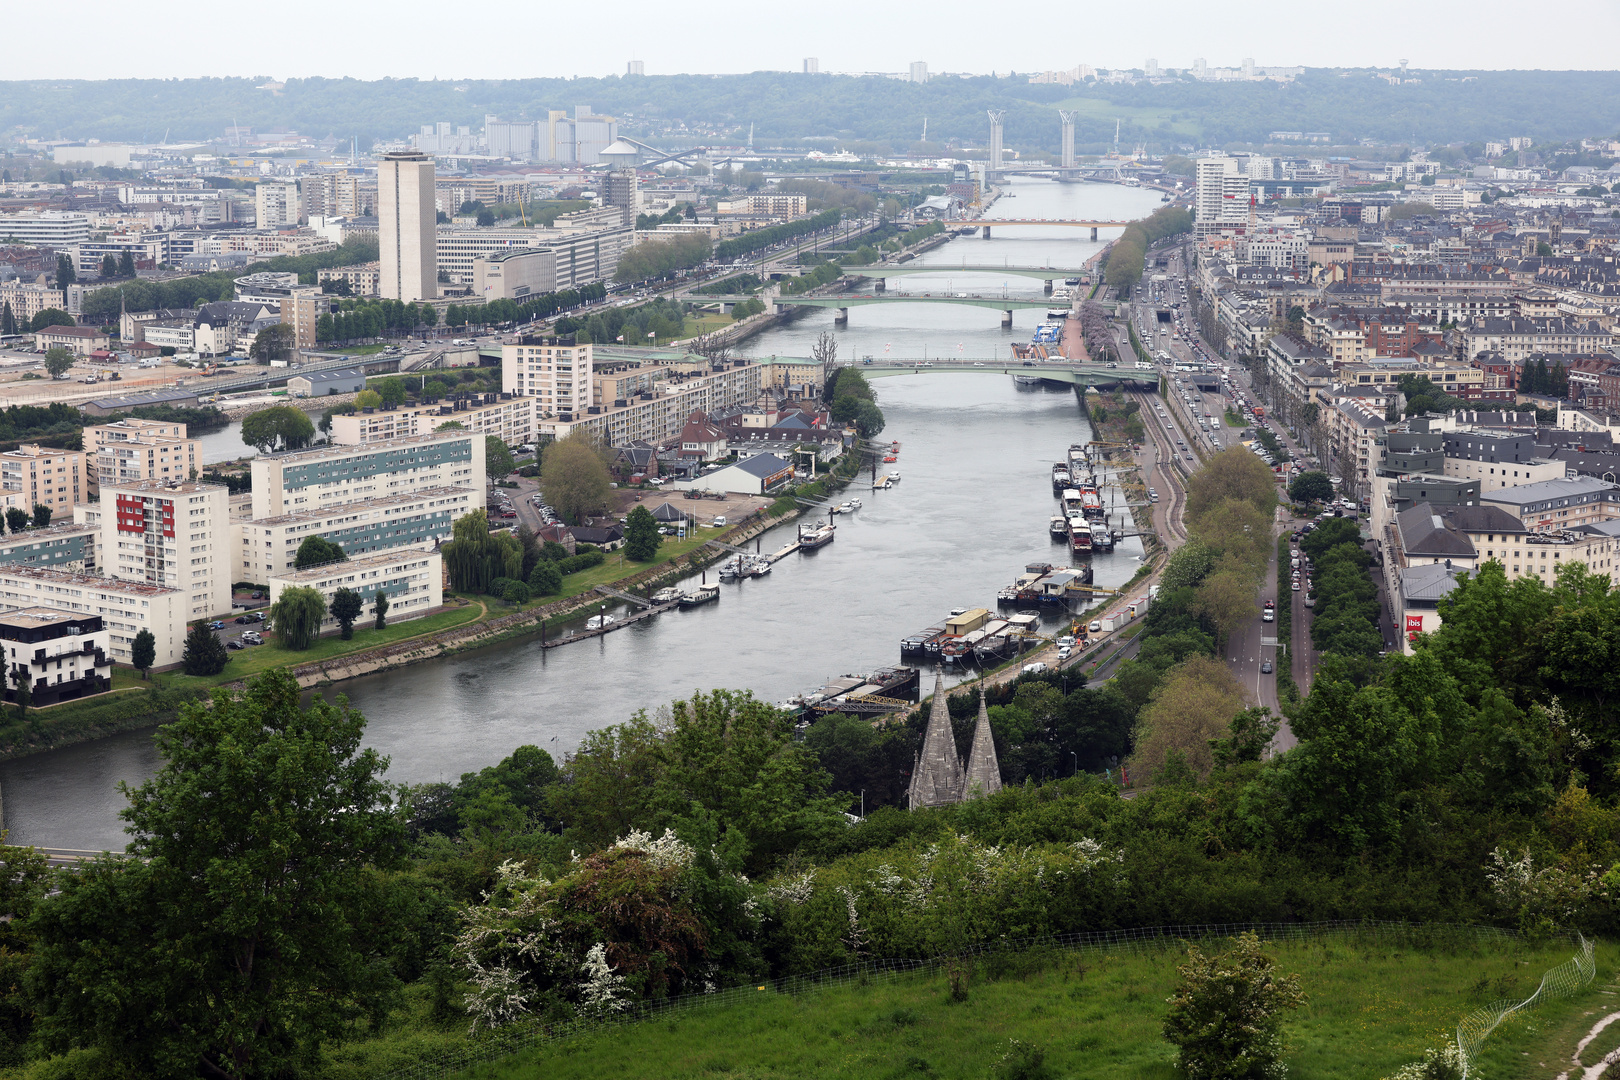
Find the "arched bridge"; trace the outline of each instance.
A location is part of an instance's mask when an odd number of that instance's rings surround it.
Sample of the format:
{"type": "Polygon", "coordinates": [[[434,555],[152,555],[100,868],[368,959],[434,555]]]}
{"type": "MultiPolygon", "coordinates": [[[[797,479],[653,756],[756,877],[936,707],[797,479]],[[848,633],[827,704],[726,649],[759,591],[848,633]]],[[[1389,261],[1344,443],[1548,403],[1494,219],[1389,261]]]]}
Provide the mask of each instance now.
{"type": "Polygon", "coordinates": [[[1130,383],[1156,391],[1160,382],[1157,372],[1125,368],[1111,368],[1104,364],[1063,361],[1034,361],[1027,367],[1022,361],[951,359],[904,361],[885,358],[842,362],[838,366],[855,368],[868,378],[941,373],[1007,374],[1025,377],[1031,376],[1047,381],[1092,386],[1130,383]]]}

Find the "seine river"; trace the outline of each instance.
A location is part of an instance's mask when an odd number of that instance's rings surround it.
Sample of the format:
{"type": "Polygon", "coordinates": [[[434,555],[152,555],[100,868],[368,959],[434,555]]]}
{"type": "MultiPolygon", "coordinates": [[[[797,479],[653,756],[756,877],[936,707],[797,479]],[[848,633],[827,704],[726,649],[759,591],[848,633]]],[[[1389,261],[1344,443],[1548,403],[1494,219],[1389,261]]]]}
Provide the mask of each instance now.
{"type": "MultiPolygon", "coordinates": [[[[819,686],[827,678],[897,664],[901,637],[941,621],[952,607],[994,606],[995,594],[1031,561],[1068,561],[1046,531],[1053,512],[1049,464],[1091,433],[1072,391],[1019,389],[1008,375],[941,373],[873,381],[887,424],[883,436],[901,441],[900,484],[887,491],[848,490],[865,502],[861,510],[838,518],[837,540],[826,549],[785,559],[765,578],[724,586],[720,602],[690,611],[672,611],[598,639],[549,651],[524,640],[333,687],[368,717],[367,743],[391,758],[390,779],[403,782],[447,780],[494,763],[523,743],[539,745],[559,757],[575,748],[584,734],[701,690],[736,687],[773,701],[819,686]]],[[[0,788],[11,842],[84,849],[122,848],[118,781],[138,783],[158,767],[150,731],[141,731],[0,764],[0,788]]],[[[824,310],[747,342],[750,355],[806,356],[821,331],[834,331],[843,357],[1008,357],[1011,341],[1027,341],[1043,310],[1017,311],[1011,330],[1000,327],[1000,311],[954,306],[896,305],[854,308],[844,329],[824,310]]],[[[951,269],[962,265],[1077,266],[1098,249],[1083,229],[1022,227],[954,241],[919,258],[940,273],[891,279],[893,291],[989,293],[1039,297],[1041,281],[951,269]]],[[[1064,185],[1034,180],[1014,183],[992,217],[1135,219],[1159,205],[1157,192],[1097,184],[1064,185]]],[[[1136,573],[1141,548],[1130,538],[1111,554],[1094,556],[1097,585],[1116,585],[1136,573]]],[[[784,546],[795,533],[792,523],[764,535],[765,552],[784,546]]]]}

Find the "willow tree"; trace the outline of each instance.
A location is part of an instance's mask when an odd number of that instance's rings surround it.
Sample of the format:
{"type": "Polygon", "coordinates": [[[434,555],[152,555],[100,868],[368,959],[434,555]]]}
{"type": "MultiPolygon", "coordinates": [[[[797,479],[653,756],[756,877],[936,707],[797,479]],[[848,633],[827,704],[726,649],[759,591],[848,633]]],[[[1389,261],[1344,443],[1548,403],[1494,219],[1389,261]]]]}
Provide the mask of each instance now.
{"type": "Polygon", "coordinates": [[[497,578],[517,579],[521,576],[523,549],[516,537],[509,532],[491,534],[486,512],[479,508],[455,521],[453,540],[442,546],[441,553],[454,591],[486,593],[497,578]]]}
{"type": "Polygon", "coordinates": [[[567,521],[578,524],[586,513],[597,510],[604,505],[610,488],[610,473],[591,434],[583,428],[577,428],[565,438],[553,442],[544,449],[542,456],[542,486],[547,499],[567,521]]]}
{"type": "Polygon", "coordinates": [[[319,590],[309,587],[294,587],[284,589],[270,609],[272,622],[285,648],[297,650],[307,649],[319,635],[321,625],[327,613],[326,600],[319,590]]]}

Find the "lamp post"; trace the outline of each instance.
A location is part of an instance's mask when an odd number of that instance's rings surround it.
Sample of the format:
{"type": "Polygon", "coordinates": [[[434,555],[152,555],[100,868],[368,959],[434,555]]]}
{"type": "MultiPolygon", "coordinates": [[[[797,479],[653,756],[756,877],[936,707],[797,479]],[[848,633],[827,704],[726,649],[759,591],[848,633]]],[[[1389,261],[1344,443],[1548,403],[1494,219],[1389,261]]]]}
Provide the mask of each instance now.
{"type": "Polygon", "coordinates": [[[1077,775],[1078,771],[1077,752],[1071,750],[1071,756],[1074,760],[1074,775],[1077,775]]]}

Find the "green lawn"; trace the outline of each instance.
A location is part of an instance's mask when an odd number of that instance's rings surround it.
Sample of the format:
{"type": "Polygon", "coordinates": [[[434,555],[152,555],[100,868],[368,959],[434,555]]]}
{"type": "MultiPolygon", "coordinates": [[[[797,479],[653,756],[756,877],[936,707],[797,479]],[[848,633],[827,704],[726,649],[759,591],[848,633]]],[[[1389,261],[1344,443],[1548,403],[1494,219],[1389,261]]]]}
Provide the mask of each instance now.
{"type": "Polygon", "coordinates": [[[333,351],[350,355],[370,355],[382,352],[386,346],[381,343],[364,345],[332,350],[333,351]]]}
{"type": "Polygon", "coordinates": [[[161,676],[164,685],[178,688],[217,685],[240,680],[273,668],[288,667],[363,651],[405,639],[466,624],[480,618],[485,610],[474,603],[466,607],[449,609],[421,618],[391,624],[379,631],[366,624],[357,624],[353,639],[346,642],[335,633],[318,639],[308,650],[292,650],[284,648],[272,633],[266,644],[231,653],[229,663],[222,674],[210,677],[189,676],[179,673],[161,676]]]}
{"type": "MultiPolygon", "coordinates": [[[[1161,1038],[1161,1023],[1184,953],[1172,950],[1078,956],[1063,952],[1032,971],[974,972],[966,1003],[950,1002],[944,975],[919,975],[786,997],[766,989],[739,1002],[680,1012],[535,1049],[463,1074],[491,1080],[638,1078],[672,1080],[689,1077],[804,1078],[985,1077],[1014,1038],[1043,1048],[1050,1076],[1175,1080],[1171,1047],[1161,1038]]],[[[1299,974],[1308,1002],[1287,1026],[1291,1080],[1378,1080],[1451,1037],[1461,1016],[1492,998],[1528,996],[1546,970],[1570,958],[1570,947],[1535,948],[1506,944],[1435,951],[1333,939],[1269,947],[1284,971],[1299,974]]],[[[1494,1080],[1551,1077],[1598,1003],[1615,1010],[1612,986],[1617,955],[1613,945],[1599,945],[1597,981],[1582,994],[1500,1027],[1488,1043],[1480,1073],[1494,1080]]]]}

